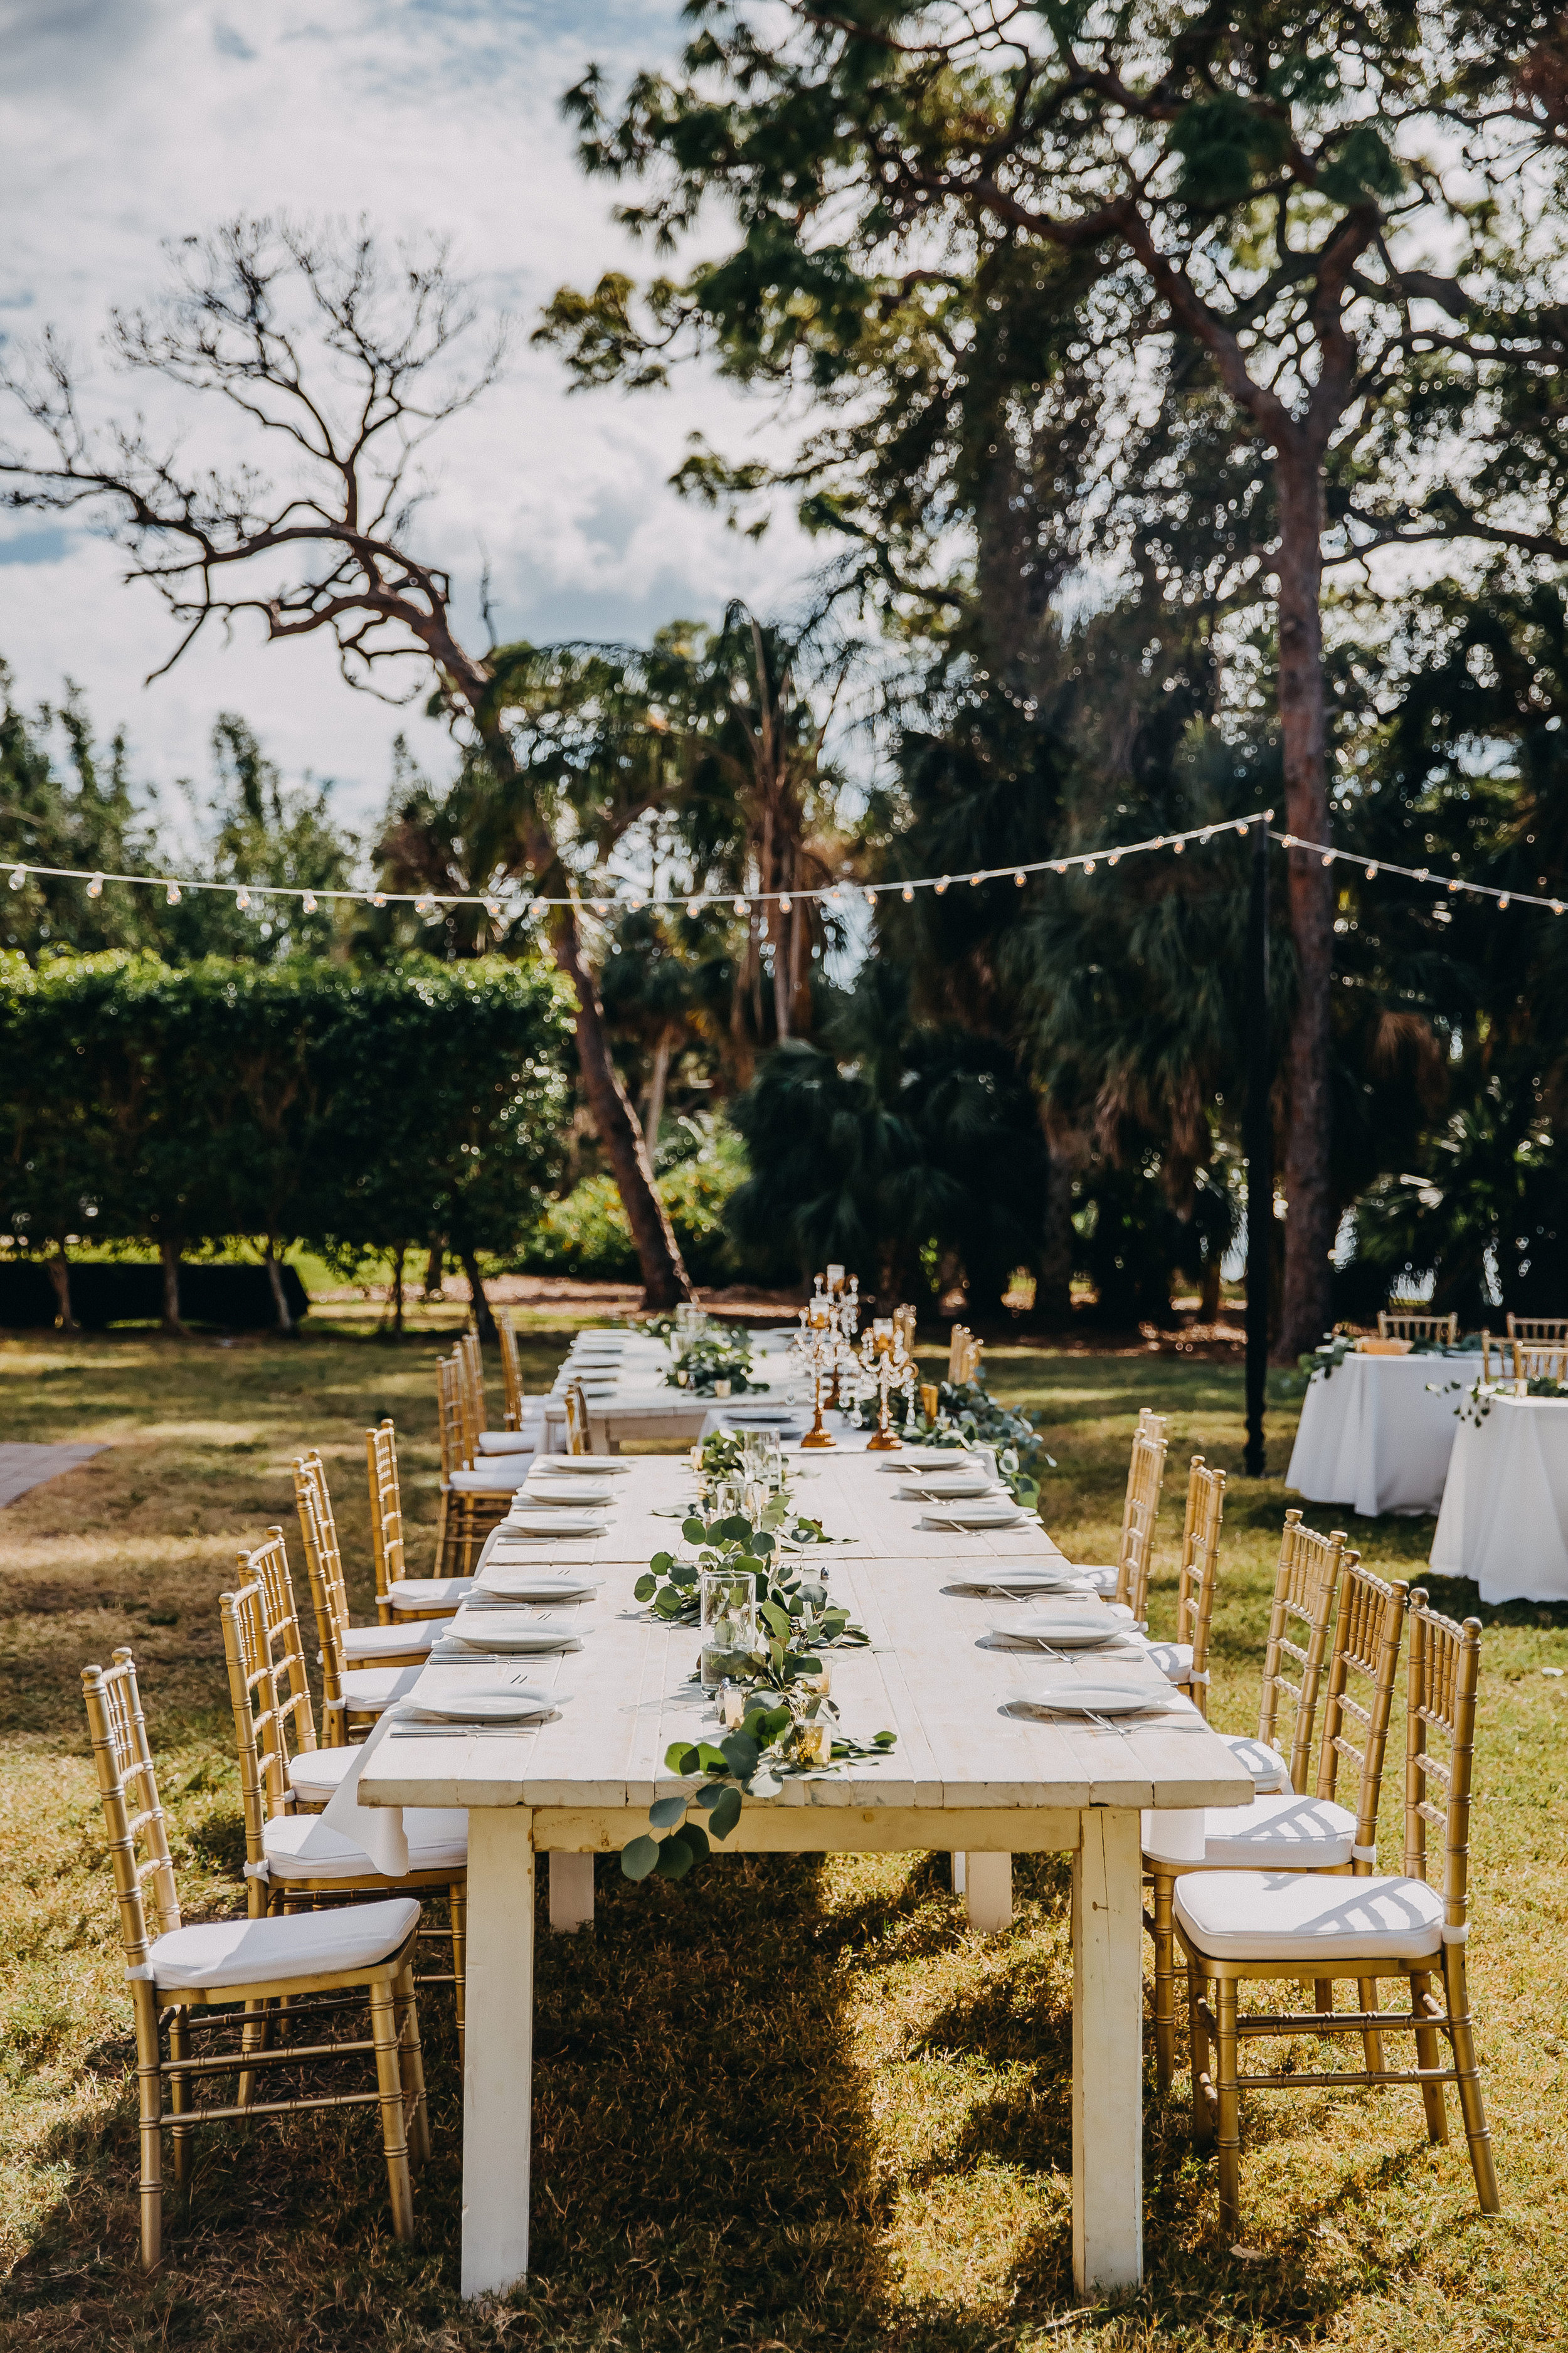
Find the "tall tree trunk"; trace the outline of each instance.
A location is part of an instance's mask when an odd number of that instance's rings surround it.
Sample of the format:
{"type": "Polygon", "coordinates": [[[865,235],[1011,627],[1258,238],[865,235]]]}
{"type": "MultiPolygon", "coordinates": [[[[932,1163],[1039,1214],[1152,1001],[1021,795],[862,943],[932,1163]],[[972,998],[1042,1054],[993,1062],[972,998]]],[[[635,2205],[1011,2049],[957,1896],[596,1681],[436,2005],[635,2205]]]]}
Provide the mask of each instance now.
{"type": "Polygon", "coordinates": [[[393,1319],[392,1327],[394,1336],[399,1338],[403,1335],[405,1324],[405,1269],[407,1245],[400,1243],[395,1250],[392,1293],[393,1319]]]}
{"type": "Polygon", "coordinates": [[[661,1031],[655,1046],[652,1067],[642,1121],[646,1146],[650,1158],[656,1157],[662,1122],[668,1081],[676,1032],[667,1028],[661,1031]]]}
{"type": "Polygon", "coordinates": [[[281,1270],[275,1251],[273,1236],[266,1237],[264,1258],[273,1305],[277,1328],[283,1334],[292,1334],[295,1326],[289,1309],[281,1276],[281,1270]]]}
{"type": "MultiPolygon", "coordinates": [[[[1334,885],[1319,854],[1293,847],[1288,854],[1288,903],[1299,978],[1297,1002],[1288,1049],[1289,1120],[1285,1157],[1287,1219],[1284,1285],[1276,1361],[1289,1363],[1319,1343],[1329,1319],[1330,1259],[1335,1223],[1331,1186],[1330,1016],[1332,971],[1334,885]]],[[[1321,607],[1323,511],[1321,470],[1316,455],[1281,443],[1274,464],[1280,529],[1277,565],[1279,649],[1279,706],[1284,767],[1287,831],[1316,842],[1330,839],[1321,607]]]]}
{"type": "Polygon", "coordinates": [[[182,1335],[184,1330],[180,1312],[180,1246],[177,1239],[161,1235],[159,1245],[163,1276],[163,1328],[168,1335],[182,1335]]]}
{"type": "Polygon", "coordinates": [[[47,1260],[47,1269],[57,1301],[59,1328],[65,1333],[73,1333],[79,1329],[72,1312],[68,1261],[63,1244],[47,1260]]]}
{"type": "Polygon", "coordinates": [[[643,1278],[645,1309],[661,1313],[695,1295],[666,1209],[656,1189],[646,1141],[611,1058],[596,984],[584,956],[574,908],[557,910],[551,941],[557,965],[572,985],[578,1005],[575,1032],[579,1063],[589,1111],[626,1211],[643,1278]]]}
{"type": "Polygon", "coordinates": [[[496,1344],[498,1337],[492,1314],[485,1293],[475,1250],[467,1248],[460,1252],[461,1261],[469,1284],[471,1303],[478,1333],[481,1343],[496,1344]]]}
{"type": "Polygon", "coordinates": [[[1047,1162],[1033,1321],[1048,1329],[1064,1329],[1071,1323],[1071,1285],[1075,1236],[1072,1225],[1072,1164],[1068,1151],[1051,1141],[1047,1127],[1047,1162]]]}
{"type": "Polygon", "coordinates": [[[437,1240],[429,1245],[425,1275],[423,1294],[426,1301],[439,1300],[442,1296],[445,1244],[443,1240],[437,1240]]]}

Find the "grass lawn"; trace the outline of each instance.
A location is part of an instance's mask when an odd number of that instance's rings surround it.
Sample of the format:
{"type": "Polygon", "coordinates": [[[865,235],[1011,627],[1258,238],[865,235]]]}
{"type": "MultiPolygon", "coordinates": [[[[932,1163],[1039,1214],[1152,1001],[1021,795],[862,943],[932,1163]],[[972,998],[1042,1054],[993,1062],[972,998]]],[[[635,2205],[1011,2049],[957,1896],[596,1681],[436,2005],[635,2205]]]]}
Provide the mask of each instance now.
{"type": "MultiPolygon", "coordinates": [[[[358,1608],[370,1611],[363,1430],[384,1412],[397,1419],[414,1569],[425,1569],[435,1511],[434,1332],[390,1344],[346,1317],[299,1339],[35,1338],[0,1343],[0,1431],[6,1439],[110,1440],[110,1451],[0,1513],[0,2222],[5,2243],[0,2341],[5,2347],[280,2348],[537,2347],[577,2353],[896,2347],[956,2353],[1037,2346],[1428,2348],[1548,2346],[1568,2338],[1562,2257],[1567,2177],[1563,1745],[1568,1715],[1568,1610],[1487,1611],[1473,1870],[1472,1979],[1505,2211],[1481,2221],[1451,2095],[1451,2147],[1429,2150],[1415,2092],[1255,2097],[1244,2118],[1245,2256],[1218,2241],[1212,2168],[1190,2156],[1184,2077],[1163,2107],[1149,2083],[1146,2144],[1148,2285],[1139,2299],[1069,2319],[1069,1970],[1066,1858],[1018,1859],[1016,1926],[995,1941],[970,1936],[940,1858],[725,1859],[684,1885],[631,1888],[602,1864],[594,1935],[539,1943],[531,2281],[504,2306],[468,2311],[457,2299],[459,2091],[449,2008],[439,1992],[422,2003],[436,2152],[417,2187],[418,2245],[393,2242],[374,2126],[366,2112],[216,2131],[198,2140],[193,2200],[169,2197],[164,2273],[149,2285],[136,2269],[136,2135],[130,2015],[80,1701],[79,1668],[129,1641],[138,1658],[188,1918],[239,1909],[242,1837],[216,1604],[240,1547],[292,1515],[289,1457],[313,1442],[327,1458],[358,1608]]],[[[998,1347],[987,1358],[995,1391],[1037,1413],[1055,1460],[1044,1515],[1071,1556],[1111,1557],[1131,1418],[1147,1402],[1174,1418],[1152,1620],[1168,1632],[1182,1466],[1195,1449],[1239,1472],[1240,1371],[1146,1354],[1094,1357],[998,1347]]],[[[1285,1488],[1236,1478],[1227,1499],[1211,1711],[1224,1728],[1254,1729],[1261,1646],[1285,1488]]],[[[1421,1578],[1430,1522],[1354,1523],[1363,1556],[1381,1571],[1421,1578]]],[[[1382,1843],[1396,1855],[1402,1775],[1390,1756],[1382,1843]]],[[[532,1323],[529,1377],[542,1380],[564,1341],[532,1323]]],[[[1272,1414],[1270,1460],[1284,1466],[1295,1409],[1272,1414]]],[[[1435,1580],[1434,1599],[1463,1615],[1474,1588],[1435,1580]]]]}

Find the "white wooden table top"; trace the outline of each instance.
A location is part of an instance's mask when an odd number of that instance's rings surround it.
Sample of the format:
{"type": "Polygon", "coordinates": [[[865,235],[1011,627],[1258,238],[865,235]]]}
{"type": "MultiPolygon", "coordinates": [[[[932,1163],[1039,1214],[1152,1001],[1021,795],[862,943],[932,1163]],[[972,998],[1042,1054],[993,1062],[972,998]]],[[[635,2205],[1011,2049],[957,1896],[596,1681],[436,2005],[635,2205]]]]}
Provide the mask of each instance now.
{"type": "MultiPolygon", "coordinates": [[[[1008,1605],[953,1589],[958,1577],[977,1575],[1005,1543],[1039,1561],[1058,1556],[1049,1538],[945,1537],[915,1530],[921,1507],[882,1501],[899,1483],[866,1458],[850,1458],[796,1495],[833,1530],[853,1517],[871,1534],[862,1545],[826,1550],[832,1591],[872,1637],[869,1649],[832,1651],[833,1694],[844,1735],[866,1741],[885,1728],[899,1736],[890,1754],[789,1779],[771,1808],[1191,1808],[1247,1802],[1253,1784],[1188,1702],[1112,1730],[1012,1711],[1047,1674],[1103,1680],[1108,1662],[1087,1656],[1069,1664],[989,1645],[990,1620],[1008,1605]]],[[[718,1737],[716,1714],[692,1678],[700,1641],[695,1629],[657,1622],[631,1596],[647,1553],[678,1538],[679,1521],[653,1517],[652,1502],[685,1493],[685,1466],[668,1459],[638,1461],[618,1484],[630,1492],[616,1518],[655,1538],[632,1560],[544,1544],[541,1559],[593,1559],[603,1580],[597,1595],[571,1613],[587,1636],[582,1651],[489,1670],[434,1664],[421,1672],[417,1693],[458,1694],[481,1672],[486,1681],[510,1673],[563,1695],[559,1718],[521,1733],[395,1734],[380,1746],[360,1783],[366,1804],[638,1810],[680,1787],[663,1765],[672,1741],[718,1737]]],[[[1148,1662],[1118,1658],[1115,1677],[1145,1679],[1152,1697],[1171,1698],[1170,1685],[1148,1662]]]]}

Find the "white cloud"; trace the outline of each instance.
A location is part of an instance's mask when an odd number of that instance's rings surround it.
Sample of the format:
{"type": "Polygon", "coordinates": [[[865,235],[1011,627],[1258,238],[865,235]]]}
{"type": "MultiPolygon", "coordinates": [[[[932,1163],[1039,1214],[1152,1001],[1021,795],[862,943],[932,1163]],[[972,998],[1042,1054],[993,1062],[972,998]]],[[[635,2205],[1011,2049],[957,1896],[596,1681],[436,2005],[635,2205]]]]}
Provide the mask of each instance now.
{"type": "MultiPolygon", "coordinates": [[[[0,88],[0,195],[8,234],[0,256],[0,331],[22,338],[49,320],[88,357],[111,305],[133,307],[159,290],[162,239],[205,230],[241,211],[365,218],[387,234],[446,233],[485,303],[514,311],[524,331],[558,282],[590,282],[605,267],[651,268],[609,220],[616,192],[578,174],[557,100],[592,57],[616,75],[671,55],[679,35],[675,0],[422,0],[277,1],[265,11],[174,0],[37,0],[0,10],[7,72],[0,88]]],[[[421,534],[456,575],[470,614],[487,556],[504,634],[641,636],[673,616],[715,617],[732,594],[772,608],[811,565],[810,546],[785,522],[757,548],[679,501],[666,483],[693,429],[732,449],[770,428],[759,409],[697,375],[666,396],[568,395],[560,364],[523,340],[509,381],[436,448],[437,487],[421,534]]],[[[170,677],[144,690],[141,681],[171,650],[170,627],[151,591],[121,585],[121,563],[102,541],[16,516],[0,528],[0,647],[26,701],[54,695],[68,673],[85,686],[100,730],[127,723],[139,772],[158,780],[206,773],[206,735],[219,709],[242,709],[286,770],[338,778],[343,815],[362,823],[379,810],[399,725],[437,772],[447,755],[434,723],[350,692],[325,646],[202,643],[170,677]]],[[[157,386],[105,385],[124,410],[140,396],[163,423],[157,386]]]]}

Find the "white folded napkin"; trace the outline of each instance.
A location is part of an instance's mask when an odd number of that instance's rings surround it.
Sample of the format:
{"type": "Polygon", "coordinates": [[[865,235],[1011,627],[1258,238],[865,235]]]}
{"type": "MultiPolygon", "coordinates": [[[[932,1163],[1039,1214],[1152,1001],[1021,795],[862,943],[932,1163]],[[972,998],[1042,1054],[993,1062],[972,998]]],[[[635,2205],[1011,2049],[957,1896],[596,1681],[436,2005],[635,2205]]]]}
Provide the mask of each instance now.
{"type": "Polygon", "coordinates": [[[343,1778],[321,1816],[324,1825],[361,1847],[379,1873],[392,1878],[405,1876],[409,1869],[409,1855],[401,1807],[364,1807],[358,1802],[358,1783],[371,1757],[390,1731],[402,1711],[391,1706],[383,1712],[357,1754],[357,1760],[343,1778]]]}

